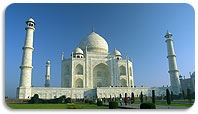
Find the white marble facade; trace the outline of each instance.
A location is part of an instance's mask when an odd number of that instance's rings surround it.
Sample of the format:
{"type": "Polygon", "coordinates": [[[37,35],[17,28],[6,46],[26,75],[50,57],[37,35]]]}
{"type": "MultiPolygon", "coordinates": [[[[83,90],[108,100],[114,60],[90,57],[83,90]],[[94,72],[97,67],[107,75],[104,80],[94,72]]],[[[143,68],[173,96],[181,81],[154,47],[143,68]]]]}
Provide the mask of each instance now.
{"type": "Polygon", "coordinates": [[[148,96],[152,96],[152,90],[155,90],[156,96],[165,96],[166,94],[166,89],[168,88],[169,90],[169,87],[140,87],[135,88],[127,87],[99,87],[91,89],[92,88],[59,88],[41,87],[30,87],[32,88],[27,88],[21,89],[20,87],[20,94],[17,94],[19,99],[27,99],[31,98],[34,94],[38,94],[39,96],[39,98],[46,99],[51,99],[60,97],[60,96],[64,95],[67,97],[69,97],[74,99],[79,98],[77,99],[84,98],[106,98],[110,98],[117,97],[117,99],[120,95],[121,94],[123,98],[126,92],[127,94],[127,96],[130,97],[132,92],[134,93],[135,97],[137,97],[139,96],[141,92],[145,95],[148,96]]]}
{"type": "Polygon", "coordinates": [[[116,49],[111,53],[108,52],[108,45],[106,41],[99,35],[93,31],[92,32],[91,34],[90,34],[81,41],[79,45],[71,54],[71,58],[65,59],[63,56],[62,61],[61,83],[61,87],[66,88],[92,88],[101,87],[120,86],[125,87],[127,86],[132,87],[134,86],[132,62],[128,60],[122,60],[122,56],[120,52],[116,49]]]}
{"type": "MultiPolygon", "coordinates": [[[[47,99],[56,98],[65,95],[66,97],[77,98],[96,98],[96,97],[100,98],[118,97],[121,93],[123,97],[126,92],[129,96],[132,92],[136,95],[139,95],[142,90],[144,95],[151,96],[151,91],[154,90],[156,91],[156,96],[166,95],[165,94],[167,87],[134,87],[133,70],[132,58],[128,59],[128,54],[124,59],[120,52],[115,48],[114,48],[113,52],[109,52],[108,43],[99,34],[95,33],[92,27],[92,32],[82,40],[76,48],[70,53],[66,53],[72,57],[70,58],[64,58],[64,53],[62,53],[61,81],[61,87],[58,88],[46,86],[47,87],[31,87],[31,73],[27,74],[21,74],[19,87],[17,89],[17,98],[22,99],[30,99],[34,94],[38,94],[40,98],[47,99]]],[[[33,48],[33,31],[28,31],[34,29],[35,21],[31,17],[31,19],[27,21],[27,34],[32,34],[31,36],[26,36],[26,39],[32,39],[30,40],[26,40],[25,44],[29,43],[32,44],[28,47],[24,47],[24,53],[26,53],[27,49],[29,54],[32,55],[32,50],[28,51],[29,47],[33,48]],[[33,24],[33,28],[29,27],[29,24],[33,24]]],[[[24,67],[23,69],[21,66],[21,72],[30,72],[29,67],[33,68],[30,64],[26,64],[28,68],[24,67]]],[[[22,67],[24,62],[25,61],[30,61],[32,63],[31,57],[23,57],[22,67]]],[[[50,85],[48,78],[47,85],[50,85]]],[[[50,75],[48,72],[47,76],[49,77],[50,75]]]]}

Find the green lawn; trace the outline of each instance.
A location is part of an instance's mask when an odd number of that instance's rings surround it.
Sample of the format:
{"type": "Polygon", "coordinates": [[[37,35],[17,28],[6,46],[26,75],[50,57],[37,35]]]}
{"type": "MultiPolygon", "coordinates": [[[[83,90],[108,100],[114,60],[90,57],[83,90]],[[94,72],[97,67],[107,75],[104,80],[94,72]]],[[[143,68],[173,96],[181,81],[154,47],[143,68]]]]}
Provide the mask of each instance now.
{"type": "MultiPolygon", "coordinates": [[[[171,106],[179,106],[186,107],[190,107],[194,104],[172,104],[168,105],[167,103],[156,103],[156,105],[171,106]]],[[[140,102],[136,102],[133,104],[142,104],[140,102]]]]}
{"type": "Polygon", "coordinates": [[[98,106],[94,104],[7,104],[10,108],[15,109],[108,109],[108,106],[98,106]]]}
{"type": "Polygon", "coordinates": [[[167,103],[156,103],[156,105],[160,105],[169,106],[181,106],[186,107],[190,107],[194,104],[172,104],[168,105],[167,103]]]}

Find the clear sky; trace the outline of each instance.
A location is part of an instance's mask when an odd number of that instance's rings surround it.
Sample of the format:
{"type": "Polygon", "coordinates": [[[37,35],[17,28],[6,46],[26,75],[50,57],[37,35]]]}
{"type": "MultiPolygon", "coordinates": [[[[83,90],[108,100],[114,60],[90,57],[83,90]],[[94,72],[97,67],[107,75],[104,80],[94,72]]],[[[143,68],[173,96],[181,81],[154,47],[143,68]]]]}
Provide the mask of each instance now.
{"type": "Polygon", "coordinates": [[[32,76],[32,86],[44,86],[45,78],[45,64],[47,60],[51,60],[51,78],[50,82],[53,87],[61,87],[61,53],[65,52],[65,58],[70,58],[71,52],[77,47],[81,40],[91,32],[92,25],[94,24],[95,32],[102,36],[107,42],[109,46],[109,52],[112,52],[114,48],[120,51],[124,60],[127,53],[133,59],[134,77],[135,85],[139,87],[142,85],[146,87],[170,85],[170,80],[168,72],[168,62],[166,45],[164,35],[166,34],[167,28],[173,35],[173,41],[179,73],[179,74],[184,75],[188,78],[189,76],[189,72],[193,72],[195,68],[195,13],[193,8],[187,4],[12,4],[6,9],[5,16],[5,95],[11,98],[16,97],[16,89],[19,85],[20,75],[20,70],[19,66],[21,65],[23,52],[22,48],[24,44],[26,30],[25,32],[26,22],[32,16],[36,23],[34,35],[33,67],[32,76]]]}

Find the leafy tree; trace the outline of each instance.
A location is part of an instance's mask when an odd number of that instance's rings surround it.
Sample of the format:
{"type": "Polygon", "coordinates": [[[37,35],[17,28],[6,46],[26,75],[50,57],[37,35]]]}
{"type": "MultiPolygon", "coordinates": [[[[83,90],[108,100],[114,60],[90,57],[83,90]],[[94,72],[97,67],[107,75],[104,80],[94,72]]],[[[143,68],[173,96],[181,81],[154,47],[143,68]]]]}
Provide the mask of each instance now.
{"type": "Polygon", "coordinates": [[[125,93],[125,97],[124,100],[126,106],[127,104],[126,100],[127,98],[127,93],[125,93]]]}
{"type": "Polygon", "coordinates": [[[152,103],[154,103],[155,105],[156,99],[155,94],[155,90],[152,90],[152,103]]]}
{"type": "Polygon", "coordinates": [[[40,95],[36,94],[31,98],[32,99],[27,102],[30,104],[37,104],[41,102],[39,102],[40,98],[39,100],[39,96],[40,95]]]}
{"type": "Polygon", "coordinates": [[[171,103],[171,98],[170,93],[168,89],[166,89],[166,96],[167,104],[170,105],[171,103]]]}
{"type": "Polygon", "coordinates": [[[141,103],[143,103],[143,93],[141,91],[140,98],[141,103]]]}
{"type": "Polygon", "coordinates": [[[131,96],[131,103],[132,105],[135,101],[134,93],[132,91],[131,96]]]}
{"type": "Polygon", "coordinates": [[[97,100],[97,106],[102,106],[103,104],[103,102],[99,100],[97,100]]]}

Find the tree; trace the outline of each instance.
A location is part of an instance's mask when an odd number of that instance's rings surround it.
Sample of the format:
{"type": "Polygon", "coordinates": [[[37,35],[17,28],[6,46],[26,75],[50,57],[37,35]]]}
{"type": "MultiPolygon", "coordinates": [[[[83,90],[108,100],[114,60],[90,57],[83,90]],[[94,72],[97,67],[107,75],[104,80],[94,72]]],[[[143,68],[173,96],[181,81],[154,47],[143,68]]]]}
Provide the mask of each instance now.
{"type": "Polygon", "coordinates": [[[131,103],[132,105],[135,101],[135,97],[133,91],[131,94],[131,103]]]}
{"type": "Polygon", "coordinates": [[[143,103],[143,94],[141,90],[140,99],[141,103],[143,103]]]}
{"type": "Polygon", "coordinates": [[[40,98],[39,100],[39,96],[40,95],[36,94],[31,98],[32,99],[28,101],[30,105],[31,104],[37,104],[41,102],[39,102],[40,98]]]}
{"type": "Polygon", "coordinates": [[[171,98],[170,93],[168,89],[166,89],[166,96],[167,104],[170,105],[171,103],[171,98]]]}
{"type": "Polygon", "coordinates": [[[187,92],[187,98],[191,104],[192,101],[192,96],[191,91],[188,87],[187,92]]]}
{"type": "Polygon", "coordinates": [[[125,93],[125,97],[124,100],[126,106],[127,104],[127,93],[125,93]]]}
{"type": "Polygon", "coordinates": [[[152,90],[152,103],[156,104],[155,103],[156,99],[155,94],[155,90],[152,90]]]}
{"type": "Polygon", "coordinates": [[[110,98],[109,102],[112,101],[111,96],[110,94],[110,98]]]}

